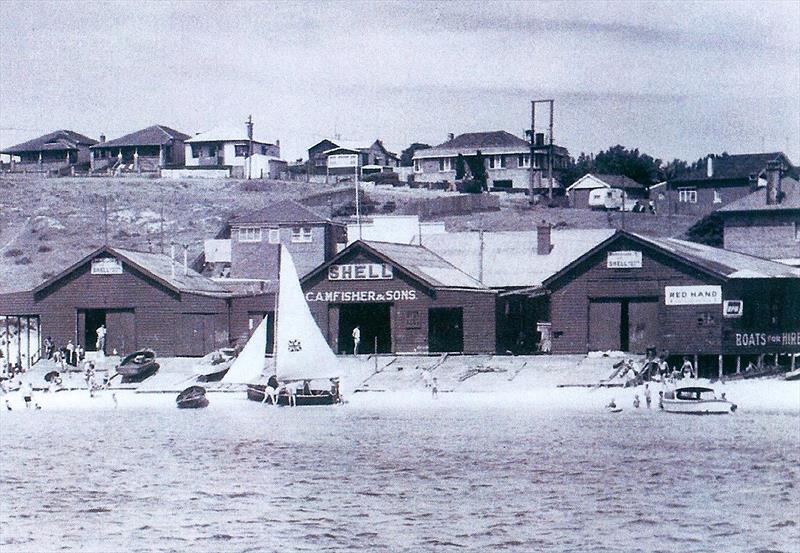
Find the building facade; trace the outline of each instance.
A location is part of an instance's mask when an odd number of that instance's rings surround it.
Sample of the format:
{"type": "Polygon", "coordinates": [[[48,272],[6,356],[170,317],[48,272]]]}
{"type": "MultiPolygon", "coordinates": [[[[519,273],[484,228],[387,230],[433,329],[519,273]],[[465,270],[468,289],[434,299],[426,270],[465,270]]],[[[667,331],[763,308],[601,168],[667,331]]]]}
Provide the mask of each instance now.
{"type": "Polygon", "coordinates": [[[91,172],[107,172],[111,173],[124,172],[155,172],[170,165],[184,165],[184,142],[191,136],[163,125],[154,125],[130,134],[108,141],[101,135],[100,142],[90,148],[91,156],[91,172]]]}
{"type": "Polygon", "coordinates": [[[567,188],[567,193],[569,197],[571,207],[578,208],[590,208],[590,197],[593,190],[610,190],[615,189],[622,190],[626,198],[633,199],[644,199],[647,195],[647,188],[643,185],[623,175],[595,174],[590,173],[580,178],[567,188]]]}
{"type": "Polygon", "coordinates": [[[12,172],[63,172],[75,168],[79,170],[88,170],[90,161],[90,146],[97,144],[96,140],[70,130],[59,130],[5,149],[0,152],[9,155],[11,159],[8,169],[12,172]]]}
{"type": "Polygon", "coordinates": [[[185,141],[185,155],[186,171],[180,175],[203,176],[201,172],[208,172],[213,178],[223,170],[227,176],[235,178],[260,178],[279,179],[287,168],[287,163],[280,158],[280,142],[270,143],[260,138],[249,138],[245,127],[241,129],[233,128],[221,128],[197,134],[185,141]]]}

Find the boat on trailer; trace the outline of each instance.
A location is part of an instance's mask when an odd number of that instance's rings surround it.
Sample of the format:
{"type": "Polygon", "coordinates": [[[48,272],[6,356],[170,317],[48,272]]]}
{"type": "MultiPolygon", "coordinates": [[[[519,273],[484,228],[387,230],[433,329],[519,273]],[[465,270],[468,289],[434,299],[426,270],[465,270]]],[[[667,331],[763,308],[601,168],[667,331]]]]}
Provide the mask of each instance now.
{"type": "Polygon", "coordinates": [[[120,364],[116,367],[116,371],[122,378],[122,383],[140,382],[156,373],[160,366],[156,361],[156,356],[154,351],[149,349],[144,349],[132,353],[122,359],[120,364]]]}
{"type": "Polygon", "coordinates": [[[718,398],[712,388],[697,386],[678,387],[673,391],[667,391],[661,401],[661,407],[665,412],[683,414],[729,414],[736,411],[737,406],[723,397],[718,398]]]}
{"type": "Polygon", "coordinates": [[[332,405],[340,402],[338,360],[322,334],[311,313],[302,291],[296,269],[288,250],[281,246],[279,285],[277,297],[277,316],[273,357],[274,361],[274,373],[268,377],[263,375],[264,361],[267,339],[267,317],[263,319],[223,379],[222,383],[247,384],[247,399],[268,404],[300,406],[332,405]]]}
{"type": "Polygon", "coordinates": [[[180,393],[176,398],[176,404],[179,409],[191,409],[204,408],[208,406],[209,402],[206,396],[206,389],[201,386],[194,385],[187,388],[180,393]]]}

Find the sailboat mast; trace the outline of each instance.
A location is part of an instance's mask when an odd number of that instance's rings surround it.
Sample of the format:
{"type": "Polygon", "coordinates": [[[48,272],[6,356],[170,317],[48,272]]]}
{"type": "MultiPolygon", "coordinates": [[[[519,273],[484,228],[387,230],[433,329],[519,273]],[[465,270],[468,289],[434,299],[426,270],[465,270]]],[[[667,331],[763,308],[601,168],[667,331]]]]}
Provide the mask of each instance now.
{"type": "MultiPolygon", "coordinates": [[[[275,293],[273,323],[273,357],[274,373],[277,374],[277,348],[278,344],[277,335],[277,328],[278,310],[280,289],[280,285],[277,285],[275,293]]],[[[280,267],[282,252],[282,246],[279,246],[278,255],[279,269],[280,267]]],[[[280,284],[280,277],[279,279],[279,284],[280,284]]],[[[280,269],[279,274],[280,276],[280,269]]]]}

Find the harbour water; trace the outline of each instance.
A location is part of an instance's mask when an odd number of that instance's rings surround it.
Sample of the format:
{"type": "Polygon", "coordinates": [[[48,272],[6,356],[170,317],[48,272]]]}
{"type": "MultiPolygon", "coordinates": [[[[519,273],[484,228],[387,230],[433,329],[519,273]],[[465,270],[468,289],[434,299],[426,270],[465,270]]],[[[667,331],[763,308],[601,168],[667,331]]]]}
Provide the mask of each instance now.
{"type": "Polygon", "coordinates": [[[389,401],[375,393],[332,408],[275,408],[213,394],[208,410],[179,412],[167,399],[156,405],[113,408],[3,412],[0,425],[0,552],[46,552],[55,551],[107,552],[236,551],[538,551],[613,552],[798,551],[800,547],[800,417],[796,411],[748,411],[720,417],[688,417],[630,408],[617,415],[580,407],[553,411],[525,401],[473,401],[468,395],[442,394],[439,400],[389,401]]]}

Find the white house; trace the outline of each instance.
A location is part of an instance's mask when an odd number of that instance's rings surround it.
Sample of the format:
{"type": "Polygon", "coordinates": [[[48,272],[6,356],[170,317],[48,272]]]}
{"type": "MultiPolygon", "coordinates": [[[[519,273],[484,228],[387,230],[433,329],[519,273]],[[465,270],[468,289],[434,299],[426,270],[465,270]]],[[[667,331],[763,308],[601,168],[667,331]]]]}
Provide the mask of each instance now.
{"type": "Polygon", "coordinates": [[[192,176],[219,176],[227,171],[227,176],[235,178],[264,178],[277,179],[281,177],[281,173],[286,171],[287,163],[280,158],[280,142],[271,143],[259,137],[253,137],[252,142],[248,137],[246,129],[230,128],[218,128],[200,133],[185,141],[185,155],[187,172],[192,176]],[[253,152],[248,156],[251,146],[253,152]]]}
{"type": "Polygon", "coordinates": [[[577,180],[566,189],[570,199],[570,206],[580,208],[586,208],[590,207],[589,200],[592,190],[601,189],[618,189],[624,191],[626,196],[633,199],[638,199],[646,197],[646,187],[624,175],[595,174],[589,173],[577,180]]]}

